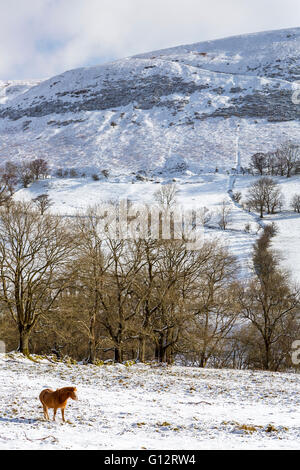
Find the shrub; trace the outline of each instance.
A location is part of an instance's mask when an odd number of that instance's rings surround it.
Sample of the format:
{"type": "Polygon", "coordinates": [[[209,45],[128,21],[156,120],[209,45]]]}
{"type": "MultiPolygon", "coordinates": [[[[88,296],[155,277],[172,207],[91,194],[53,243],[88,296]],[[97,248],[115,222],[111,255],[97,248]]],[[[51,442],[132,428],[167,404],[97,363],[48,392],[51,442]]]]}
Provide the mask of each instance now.
{"type": "Polygon", "coordinates": [[[108,178],[109,174],[109,171],[105,169],[101,171],[102,175],[106,178],[108,178]]]}
{"type": "Polygon", "coordinates": [[[240,192],[235,192],[234,194],[233,192],[232,198],[235,202],[239,203],[240,202],[242,197],[242,193],[240,192]]]}

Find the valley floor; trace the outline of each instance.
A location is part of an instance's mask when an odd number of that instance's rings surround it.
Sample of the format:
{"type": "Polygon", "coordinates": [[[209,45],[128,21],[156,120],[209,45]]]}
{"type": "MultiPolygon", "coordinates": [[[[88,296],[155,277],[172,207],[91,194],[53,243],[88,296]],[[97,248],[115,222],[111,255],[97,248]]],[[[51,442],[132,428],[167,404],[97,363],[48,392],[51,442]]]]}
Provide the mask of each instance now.
{"type": "Polygon", "coordinates": [[[293,373],[206,369],[171,366],[158,367],[153,365],[136,364],[132,365],[105,365],[101,366],[58,363],[51,362],[47,359],[40,359],[36,362],[25,359],[19,354],[14,353],[8,355],[0,354],[0,449],[7,449],[182,449],[298,449],[300,445],[300,412],[299,407],[300,375],[293,373]],[[58,388],[71,385],[77,385],[79,401],[69,401],[66,410],[66,423],[62,423],[59,412],[55,422],[45,422],[38,396],[43,388],[58,388]]]}

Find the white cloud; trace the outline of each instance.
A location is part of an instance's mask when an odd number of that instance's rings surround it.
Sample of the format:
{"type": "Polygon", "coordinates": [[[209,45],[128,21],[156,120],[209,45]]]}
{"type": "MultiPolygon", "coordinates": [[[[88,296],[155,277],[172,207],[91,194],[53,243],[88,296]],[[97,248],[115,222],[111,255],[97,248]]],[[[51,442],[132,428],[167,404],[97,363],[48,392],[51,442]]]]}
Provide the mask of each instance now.
{"type": "Polygon", "coordinates": [[[299,0],[219,0],[125,0],[0,0],[1,27],[0,32],[0,79],[19,78],[42,78],[56,74],[70,68],[99,63],[134,54],[176,45],[249,32],[297,26],[296,21],[300,13],[299,0]]]}

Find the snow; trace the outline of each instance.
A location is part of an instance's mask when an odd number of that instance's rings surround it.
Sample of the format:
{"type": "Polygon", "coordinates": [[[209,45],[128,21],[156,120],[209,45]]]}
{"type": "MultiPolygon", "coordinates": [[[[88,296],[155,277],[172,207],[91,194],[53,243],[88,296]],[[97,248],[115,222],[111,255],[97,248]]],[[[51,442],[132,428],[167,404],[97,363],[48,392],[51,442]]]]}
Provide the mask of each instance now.
{"type": "Polygon", "coordinates": [[[4,159],[19,161],[39,157],[47,159],[51,167],[74,167],[91,171],[109,169],[113,172],[117,168],[127,174],[139,170],[151,171],[162,169],[171,152],[185,159],[190,171],[213,171],[215,167],[226,170],[235,166],[235,144],[238,124],[240,124],[240,147],[241,157],[246,167],[252,154],[261,150],[266,152],[278,147],[282,140],[299,138],[299,117],[283,119],[279,122],[273,122],[257,107],[258,117],[243,116],[237,107],[237,113],[228,117],[210,117],[214,112],[229,106],[233,99],[243,103],[246,97],[266,93],[264,101],[271,111],[271,116],[276,118],[278,103],[272,103],[268,93],[279,91],[286,94],[285,110],[292,108],[292,95],[298,75],[297,68],[300,46],[300,28],[265,32],[182,46],[123,59],[103,65],[76,69],[37,83],[10,84],[13,98],[8,101],[5,82],[0,83],[0,110],[8,110],[19,113],[25,110],[25,115],[18,119],[0,118],[0,152],[4,159]],[[162,81],[175,84],[181,83],[182,87],[174,92],[166,86],[166,92],[159,95],[162,81]],[[86,104],[99,101],[110,92],[108,102],[91,109],[86,104]],[[33,115],[41,108],[49,109],[40,115],[33,115]],[[123,102],[125,94],[129,98],[123,102]]]}
{"type": "MultiPolygon", "coordinates": [[[[294,194],[300,194],[299,174],[290,178],[282,177],[272,177],[279,185],[284,197],[284,204],[281,212],[273,215],[265,215],[262,224],[275,222],[278,229],[278,233],[273,240],[273,247],[280,253],[282,267],[289,271],[293,280],[298,283],[300,282],[300,248],[299,244],[300,224],[300,214],[294,212],[291,207],[291,201],[294,194]]],[[[236,191],[241,191],[244,196],[251,183],[258,179],[258,177],[248,176],[240,176],[236,179],[235,188],[236,191]]]]}
{"type": "Polygon", "coordinates": [[[34,86],[38,85],[42,80],[30,80],[22,81],[18,80],[12,81],[4,81],[0,80],[0,106],[6,104],[11,100],[15,98],[21,94],[24,93],[34,86]]]}
{"type": "Polygon", "coordinates": [[[47,193],[53,204],[50,209],[52,213],[64,216],[74,216],[79,213],[83,213],[91,206],[108,202],[120,202],[128,199],[134,203],[151,205],[155,203],[154,194],[164,183],[176,184],[177,191],[176,198],[178,208],[189,209],[207,208],[213,217],[204,231],[205,239],[218,238],[238,259],[240,264],[242,276],[248,275],[251,269],[250,261],[252,246],[256,236],[257,229],[256,217],[242,210],[232,202],[229,193],[232,175],[217,173],[204,173],[200,175],[188,174],[184,175],[176,173],[175,183],[173,178],[174,173],[170,172],[170,176],[155,177],[153,181],[136,181],[135,176],[119,175],[106,182],[104,177],[99,181],[94,181],[90,178],[51,178],[35,182],[27,188],[18,190],[14,195],[14,199],[20,201],[29,201],[41,194],[47,193]],[[221,230],[217,224],[218,213],[225,198],[231,209],[230,222],[226,231],[221,230]],[[245,233],[245,226],[249,222],[251,229],[249,233],[245,233]]]}
{"type": "Polygon", "coordinates": [[[207,208],[213,217],[204,229],[204,236],[208,238],[214,237],[219,239],[239,260],[241,271],[241,276],[248,276],[252,270],[251,260],[252,246],[259,233],[260,227],[267,223],[276,222],[279,231],[273,242],[274,246],[281,254],[283,267],[290,271],[293,281],[300,282],[300,252],[299,248],[300,216],[292,211],[290,204],[293,195],[300,192],[299,176],[294,176],[290,178],[273,178],[279,183],[285,198],[285,202],[281,213],[267,216],[261,221],[258,214],[244,210],[241,205],[233,202],[230,196],[231,192],[241,191],[244,199],[250,185],[257,177],[232,173],[202,173],[198,175],[191,172],[177,173],[169,172],[152,178],[152,181],[137,181],[134,175],[129,176],[119,173],[107,180],[93,181],[90,177],[69,179],[51,178],[35,182],[27,188],[18,190],[14,196],[15,200],[21,200],[29,201],[41,194],[47,193],[53,204],[50,211],[62,215],[73,216],[88,209],[90,206],[107,202],[114,202],[128,199],[134,203],[154,204],[154,193],[165,183],[176,184],[178,191],[176,197],[178,207],[185,209],[207,208]],[[226,230],[221,230],[217,224],[218,214],[224,199],[231,209],[230,221],[226,230]],[[247,224],[250,228],[249,233],[245,229],[247,224]]]}
{"type": "MultiPolygon", "coordinates": [[[[223,38],[215,40],[169,48],[135,56],[142,59],[149,58],[155,56],[163,60],[177,59],[186,64],[197,66],[207,70],[216,72],[264,76],[266,75],[266,70],[272,69],[272,64],[288,61],[290,57],[294,55],[295,51],[299,51],[299,28],[286,29],[247,34],[223,38]]],[[[289,80],[289,72],[282,71],[283,77],[289,80]]]]}
{"type": "Polygon", "coordinates": [[[165,172],[176,173],[182,173],[186,172],[188,167],[187,163],[185,159],[179,155],[174,154],[168,157],[165,162],[164,169],[165,172]]]}
{"type": "Polygon", "coordinates": [[[35,363],[16,354],[0,355],[0,385],[1,389],[0,404],[0,449],[189,449],[298,449],[300,438],[298,400],[300,378],[299,374],[251,371],[204,369],[179,366],[161,366],[139,364],[129,365],[88,365],[56,363],[46,359],[35,358],[35,363]],[[62,423],[59,412],[55,422],[45,422],[38,396],[43,387],[59,388],[72,385],[77,386],[79,401],[69,400],[65,414],[67,423],[62,423]],[[273,425],[274,431],[268,432],[269,425],[273,425]],[[250,426],[249,430],[243,429],[243,425],[250,426]]]}
{"type": "MultiPolygon", "coordinates": [[[[251,155],[256,152],[274,150],[282,141],[299,139],[299,119],[273,122],[263,117],[202,117],[229,105],[233,96],[242,101],[246,96],[278,89],[287,96],[294,90],[300,49],[300,27],[222,39],[156,51],[95,67],[76,69],[44,81],[0,82],[0,110],[37,110],[47,102],[63,106],[62,111],[34,117],[25,115],[19,119],[0,118],[0,149],[2,160],[24,161],[39,157],[47,159],[52,169],[77,167],[79,174],[86,172],[86,177],[62,179],[52,177],[18,190],[14,196],[15,200],[30,200],[41,194],[47,193],[54,204],[49,210],[53,213],[71,217],[97,203],[129,199],[134,202],[154,204],[154,194],[162,184],[176,182],[178,205],[187,208],[207,208],[213,216],[203,231],[206,238],[217,237],[240,260],[240,278],[251,273],[251,251],[260,227],[275,220],[279,231],[272,244],[282,255],[282,266],[291,271],[292,279],[300,283],[300,252],[299,245],[300,215],[291,211],[290,202],[293,195],[300,192],[299,177],[276,178],[285,196],[283,212],[260,219],[257,214],[248,212],[232,200],[232,192],[241,191],[243,197],[255,177],[238,174],[236,170],[248,166],[251,155]],[[93,110],[83,110],[85,92],[100,99],[108,82],[116,95],[129,80],[138,84],[139,94],[126,104],[93,110]],[[159,88],[161,78],[194,87],[195,91],[162,95],[153,107],[139,106],[139,98],[143,99],[144,82],[153,80],[153,87],[159,88]],[[230,223],[225,232],[217,226],[217,214],[224,200],[231,209],[230,223]],[[110,170],[108,180],[101,176],[102,169],[110,170]],[[146,181],[137,181],[136,174],[140,170],[146,181]],[[93,181],[90,174],[99,173],[100,181],[93,181]],[[245,231],[246,224],[250,226],[250,232],[245,231]]],[[[94,366],[55,363],[43,358],[34,363],[16,354],[8,355],[0,354],[0,448],[80,449],[206,449],[275,449],[299,448],[299,437],[297,399],[300,378],[297,374],[187,368],[178,366],[160,368],[143,364],[94,366]],[[79,392],[79,402],[69,402],[66,413],[68,422],[46,423],[37,397],[42,388],[56,388],[76,384],[79,392]],[[268,433],[270,423],[276,429],[268,433]]]]}

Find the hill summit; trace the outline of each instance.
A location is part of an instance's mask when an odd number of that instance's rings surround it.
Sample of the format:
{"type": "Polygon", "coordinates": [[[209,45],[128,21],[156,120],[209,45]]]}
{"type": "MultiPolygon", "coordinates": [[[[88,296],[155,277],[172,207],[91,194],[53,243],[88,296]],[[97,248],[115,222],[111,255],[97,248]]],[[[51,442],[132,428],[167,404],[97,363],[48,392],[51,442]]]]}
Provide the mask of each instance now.
{"type": "Polygon", "coordinates": [[[273,150],[282,141],[299,137],[300,106],[292,102],[292,95],[300,76],[300,28],[250,34],[181,46],[134,56],[99,66],[75,69],[41,82],[0,82],[0,154],[3,160],[19,161],[35,158],[45,158],[54,169],[63,166],[88,170],[108,169],[113,172],[158,171],[168,167],[170,156],[175,155],[184,162],[189,170],[196,173],[202,170],[229,169],[236,164],[236,137],[239,128],[240,156],[242,165],[246,165],[254,152],[273,150]]]}

